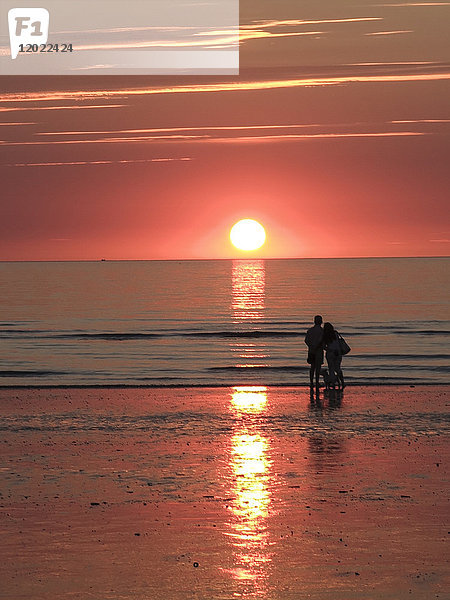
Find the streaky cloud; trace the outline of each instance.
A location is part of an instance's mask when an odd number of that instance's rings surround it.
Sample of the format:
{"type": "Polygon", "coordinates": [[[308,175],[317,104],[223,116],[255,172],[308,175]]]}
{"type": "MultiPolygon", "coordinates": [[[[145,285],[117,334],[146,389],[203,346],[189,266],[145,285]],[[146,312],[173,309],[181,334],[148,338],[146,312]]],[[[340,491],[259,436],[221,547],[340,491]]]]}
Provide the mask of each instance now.
{"type": "MultiPolygon", "coordinates": [[[[280,124],[258,125],[208,126],[186,127],[151,128],[109,130],[93,130],[42,132],[37,132],[35,136],[50,136],[54,137],[67,136],[111,135],[142,134],[166,134],[202,132],[228,132],[243,131],[292,130],[311,129],[324,127],[323,123],[305,123],[301,124],[280,124]]],[[[446,123],[450,121],[445,119],[418,119],[414,120],[393,120],[386,122],[389,124],[407,124],[446,123]]],[[[145,137],[145,139],[195,139],[199,137],[198,135],[190,136],[185,135],[181,136],[170,135],[166,136],[145,137]]],[[[354,127],[360,125],[367,125],[367,123],[357,122],[353,123],[335,123],[327,125],[334,127],[354,127]]],[[[142,139],[140,138],[126,138],[129,139],[142,139]]]]}
{"type": "Polygon", "coordinates": [[[126,107],[126,104],[107,104],[105,105],[82,105],[60,106],[52,106],[30,107],[0,107],[0,112],[8,112],[44,110],[70,110],[93,109],[116,108],[122,107],[126,107]]]}
{"type": "Polygon", "coordinates": [[[355,83],[374,83],[378,82],[391,83],[450,80],[450,71],[438,71],[431,73],[383,74],[359,75],[323,76],[288,79],[249,81],[237,81],[206,84],[176,85],[164,87],[100,90],[37,92],[25,94],[7,93],[0,96],[0,101],[6,102],[39,102],[89,99],[140,96],[174,94],[207,93],[250,91],[259,91],[277,89],[340,85],[355,83]]]}
{"type": "Polygon", "coordinates": [[[383,17],[357,17],[355,18],[327,19],[305,20],[296,19],[286,20],[276,20],[256,21],[252,24],[243,26],[246,29],[256,29],[276,27],[295,26],[325,24],[354,23],[352,22],[367,22],[383,20],[383,17]]]}
{"type": "Polygon", "coordinates": [[[402,3],[396,3],[374,4],[370,6],[375,7],[395,7],[393,8],[402,7],[400,8],[409,7],[427,7],[446,6],[450,6],[450,2],[406,2],[402,3]]]}
{"type": "Polygon", "coordinates": [[[37,133],[38,136],[83,135],[90,135],[130,133],[164,133],[194,131],[231,131],[254,130],[287,129],[309,128],[316,127],[322,127],[324,124],[290,124],[284,125],[275,124],[273,125],[260,125],[238,126],[209,126],[187,127],[154,128],[134,129],[110,130],[77,131],[41,132],[37,133]]]}
{"type": "Polygon", "coordinates": [[[252,136],[244,136],[232,138],[211,138],[206,141],[214,143],[217,142],[225,143],[254,142],[262,142],[267,141],[271,142],[282,141],[305,140],[310,139],[332,139],[355,138],[399,137],[429,135],[423,132],[403,131],[401,132],[362,132],[338,133],[296,134],[274,135],[252,136]]]}
{"type": "Polygon", "coordinates": [[[366,36],[384,36],[401,34],[410,33],[414,33],[414,31],[412,30],[395,30],[393,31],[388,31],[370,32],[363,34],[366,36]]]}
{"type": "Polygon", "coordinates": [[[383,62],[365,62],[349,63],[344,66],[415,66],[432,65],[436,63],[430,61],[397,61],[395,62],[385,61],[383,62]]]}
{"type": "Polygon", "coordinates": [[[389,137],[422,136],[429,135],[429,133],[413,131],[385,131],[381,132],[333,132],[286,134],[268,134],[249,136],[221,137],[214,137],[209,135],[183,136],[178,135],[156,136],[122,137],[87,139],[11,142],[1,141],[0,146],[38,146],[96,144],[112,144],[147,143],[151,142],[160,143],[228,143],[286,142],[298,140],[324,139],[366,138],[389,137]]]}
{"type": "Polygon", "coordinates": [[[398,124],[403,124],[424,123],[450,123],[450,119],[412,119],[408,120],[392,120],[391,123],[398,124]]]}
{"type": "Polygon", "coordinates": [[[133,142],[169,141],[188,141],[208,136],[193,136],[171,135],[169,136],[157,136],[135,137],[110,138],[88,139],[40,141],[29,141],[11,142],[3,140],[0,140],[0,146],[26,146],[49,145],[65,145],[88,144],[116,143],[133,142]]]}
{"type": "Polygon", "coordinates": [[[244,42],[252,40],[263,39],[295,37],[308,36],[316,36],[325,33],[321,31],[292,32],[276,33],[260,30],[248,30],[242,29],[240,30],[227,33],[225,32],[220,36],[213,34],[205,36],[205,39],[191,39],[183,41],[177,40],[156,40],[114,43],[110,42],[80,45],[76,49],[80,51],[87,50],[101,50],[122,49],[145,48],[187,48],[191,47],[202,48],[228,48],[235,47],[244,42]]]}
{"type": "MultiPolygon", "coordinates": [[[[95,165],[128,164],[151,163],[163,163],[174,162],[191,161],[192,157],[182,157],[178,158],[163,158],[141,159],[113,160],[80,161],[43,162],[27,163],[14,163],[3,165],[9,167],[31,167],[54,166],[74,166],[95,165]]],[[[58,239],[58,241],[65,240],[66,238],[58,239]]]]}

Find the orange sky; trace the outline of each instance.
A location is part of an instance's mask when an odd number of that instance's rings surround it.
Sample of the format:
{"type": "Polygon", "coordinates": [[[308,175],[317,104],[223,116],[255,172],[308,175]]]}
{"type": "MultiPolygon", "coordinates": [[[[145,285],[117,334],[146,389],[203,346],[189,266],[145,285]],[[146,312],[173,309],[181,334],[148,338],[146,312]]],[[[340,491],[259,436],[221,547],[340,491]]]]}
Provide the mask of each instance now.
{"type": "Polygon", "coordinates": [[[450,2],[391,2],[336,0],[241,0],[241,75],[229,77],[1,77],[0,112],[1,181],[0,260],[203,258],[243,256],[228,243],[229,228],[242,217],[256,218],[266,227],[268,241],[255,256],[288,257],[448,255],[450,232],[447,219],[449,134],[448,92],[450,75],[447,26],[450,2]]]}

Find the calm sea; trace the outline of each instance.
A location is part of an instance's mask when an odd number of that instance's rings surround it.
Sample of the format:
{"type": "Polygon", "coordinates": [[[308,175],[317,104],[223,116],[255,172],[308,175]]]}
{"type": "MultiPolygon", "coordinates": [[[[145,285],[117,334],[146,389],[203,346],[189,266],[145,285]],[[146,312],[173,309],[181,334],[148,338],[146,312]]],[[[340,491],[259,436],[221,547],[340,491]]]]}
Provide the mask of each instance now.
{"type": "Polygon", "coordinates": [[[449,382],[449,351],[446,342],[450,328],[447,278],[449,258],[401,258],[393,259],[210,260],[206,261],[70,262],[1,263],[0,385],[271,385],[304,385],[309,381],[304,334],[318,312],[344,335],[353,350],[342,362],[348,383],[369,384],[392,383],[404,384],[449,382]]]}

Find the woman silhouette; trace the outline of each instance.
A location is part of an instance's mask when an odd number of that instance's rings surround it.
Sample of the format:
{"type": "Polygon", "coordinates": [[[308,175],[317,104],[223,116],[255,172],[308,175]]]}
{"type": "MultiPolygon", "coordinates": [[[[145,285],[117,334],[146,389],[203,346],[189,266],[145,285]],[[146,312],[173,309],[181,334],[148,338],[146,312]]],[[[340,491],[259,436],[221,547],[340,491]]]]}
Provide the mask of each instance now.
{"type": "Polygon", "coordinates": [[[325,322],[323,330],[323,345],[328,366],[328,371],[331,379],[338,382],[338,388],[344,389],[345,385],[344,379],[341,367],[342,355],[338,334],[331,323],[325,322]]]}

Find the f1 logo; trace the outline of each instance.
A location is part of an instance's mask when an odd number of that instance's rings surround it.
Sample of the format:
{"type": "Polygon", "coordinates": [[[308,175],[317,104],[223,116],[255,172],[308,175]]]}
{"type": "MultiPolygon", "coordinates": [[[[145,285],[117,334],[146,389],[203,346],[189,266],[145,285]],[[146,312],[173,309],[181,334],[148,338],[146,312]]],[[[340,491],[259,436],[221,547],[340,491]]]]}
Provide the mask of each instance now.
{"type": "Polygon", "coordinates": [[[8,21],[11,52],[11,58],[16,59],[21,45],[30,44],[47,44],[49,25],[49,13],[47,9],[43,8],[14,8],[9,10],[8,15],[8,21]]]}

